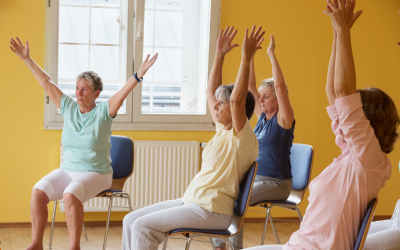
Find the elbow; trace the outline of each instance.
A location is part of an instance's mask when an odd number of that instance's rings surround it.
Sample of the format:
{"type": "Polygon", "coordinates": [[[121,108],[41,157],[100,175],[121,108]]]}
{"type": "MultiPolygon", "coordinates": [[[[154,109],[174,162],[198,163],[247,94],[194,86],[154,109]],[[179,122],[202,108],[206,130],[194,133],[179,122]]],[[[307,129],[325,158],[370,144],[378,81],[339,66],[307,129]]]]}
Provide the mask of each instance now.
{"type": "Polygon", "coordinates": [[[335,85],[334,91],[336,98],[339,98],[353,94],[355,94],[357,92],[355,88],[352,88],[348,86],[344,86],[336,87],[335,85]]]}

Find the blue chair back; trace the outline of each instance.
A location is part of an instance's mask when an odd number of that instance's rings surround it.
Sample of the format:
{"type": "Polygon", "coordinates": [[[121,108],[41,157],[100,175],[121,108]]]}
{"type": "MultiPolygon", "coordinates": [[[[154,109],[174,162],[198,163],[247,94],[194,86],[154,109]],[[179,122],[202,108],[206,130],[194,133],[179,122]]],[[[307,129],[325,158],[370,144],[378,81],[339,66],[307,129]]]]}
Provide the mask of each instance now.
{"type": "Polygon", "coordinates": [[[130,176],[133,170],[134,152],[134,147],[132,139],[127,137],[119,136],[111,136],[111,148],[110,152],[112,161],[111,165],[113,169],[113,179],[118,179],[125,178],[130,176]]]}
{"type": "Polygon", "coordinates": [[[370,224],[374,215],[374,213],[378,200],[377,198],[376,198],[372,200],[368,206],[367,209],[366,213],[357,237],[356,242],[354,246],[354,250],[362,250],[366,237],[367,236],[370,224]]]}
{"type": "Polygon", "coordinates": [[[234,215],[239,216],[239,217],[243,216],[246,211],[248,201],[250,197],[250,194],[252,189],[253,183],[256,173],[257,167],[257,163],[253,162],[243,179],[240,185],[239,194],[238,198],[236,201],[234,208],[234,215]]]}
{"type": "Polygon", "coordinates": [[[304,190],[307,186],[309,182],[310,175],[313,159],[313,147],[309,145],[293,143],[291,150],[290,160],[291,164],[291,172],[293,177],[292,180],[292,189],[297,190],[304,190]]]}

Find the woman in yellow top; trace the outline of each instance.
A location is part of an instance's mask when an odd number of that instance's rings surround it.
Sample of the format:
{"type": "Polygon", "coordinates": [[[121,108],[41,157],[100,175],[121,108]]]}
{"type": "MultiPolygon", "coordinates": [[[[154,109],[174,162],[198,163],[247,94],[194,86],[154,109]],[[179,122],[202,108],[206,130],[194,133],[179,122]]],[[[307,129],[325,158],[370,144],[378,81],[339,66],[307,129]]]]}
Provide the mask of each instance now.
{"type": "Polygon", "coordinates": [[[254,112],[255,100],[253,96],[248,90],[249,72],[251,58],[262,42],[262,37],[265,32],[259,27],[256,32],[255,25],[249,35],[247,28],[242,48],[242,59],[235,85],[222,86],[222,67],[225,54],[238,45],[231,43],[237,31],[228,27],[225,31],[221,30],[217,45],[217,51],[207,89],[208,106],[212,115],[213,120],[216,125],[216,134],[209,142],[203,153],[201,171],[195,176],[182,198],[159,203],[140,209],[129,214],[123,219],[123,249],[145,250],[156,250],[167,236],[168,231],[179,228],[193,228],[204,229],[225,230],[231,225],[234,203],[238,196],[240,183],[251,164],[258,157],[258,144],[257,139],[248,121],[254,112]]]}

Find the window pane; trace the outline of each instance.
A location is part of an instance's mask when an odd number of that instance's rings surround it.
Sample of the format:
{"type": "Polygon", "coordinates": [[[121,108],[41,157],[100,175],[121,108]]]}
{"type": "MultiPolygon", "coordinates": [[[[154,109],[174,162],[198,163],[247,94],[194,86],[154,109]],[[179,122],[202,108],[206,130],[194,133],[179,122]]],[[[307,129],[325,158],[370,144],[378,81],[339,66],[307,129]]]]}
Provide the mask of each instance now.
{"type": "Polygon", "coordinates": [[[65,45],[59,44],[59,53],[58,76],[59,79],[75,79],[80,73],[89,69],[89,62],[88,58],[89,46],[87,45],[65,45]]]}
{"type": "Polygon", "coordinates": [[[167,12],[155,11],[155,46],[173,46],[178,47],[182,46],[182,13],[176,12],[167,12]]]}
{"type": "Polygon", "coordinates": [[[145,11],[145,14],[144,19],[145,17],[144,24],[144,46],[152,46],[154,43],[154,35],[153,37],[154,28],[153,30],[154,24],[154,11],[145,11]]]}
{"type": "Polygon", "coordinates": [[[119,7],[120,5],[120,0],[91,0],[92,7],[93,6],[98,6],[115,7],[119,7]]]}
{"type": "Polygon", "coordinates": [[[182,79],[181,73],[182,69],[182,53],[181,49],[165,49],[155,48],[155,52],[159,52],[159,55],[156,64],[154,64],[154,76],[153,80],[161,82],[171,82],[180,83],[182,79]]]}
{"type": "Polygon", "coordinates": [[[90,0],[60,0],[60,5],[77,5],[88,6],[90,0]]]}
{"type": "Polygon", "coordinates": [[[69,43],[89,43],[89,8],[75,7],[70,7],[62,6],[60,7],[59,24],[59,42],[64,43],[68,42],[69,43]]]}
{"type": "Polygon", "coordinates": [[[98,73],[103,80],[112,81],[118,82],[119,78],[119,71],[118,73],[119,65],[119,46],[91,46],[90,55],[90,69],[98,73]]]}
{"type": "Polygon", "coordinates": [[[155,8],[158,9],[175,10],[181,10],[183,6],[182,1],[183,0],[155,0],[155,8]]]}
{"type": "Polygon", "coordinates": [[[120,30],[119,19],[120,21],[119,13],[119,9],[96,8],[92,8],[91,32],[91,43],[102,44],[119,44],[119,36],[120,30]]]}
{"type": "Polygon", "coordinates": [[[145,7],[146,9],[150,8],[154,8],[154,0],[145,0],[145,7]]]}

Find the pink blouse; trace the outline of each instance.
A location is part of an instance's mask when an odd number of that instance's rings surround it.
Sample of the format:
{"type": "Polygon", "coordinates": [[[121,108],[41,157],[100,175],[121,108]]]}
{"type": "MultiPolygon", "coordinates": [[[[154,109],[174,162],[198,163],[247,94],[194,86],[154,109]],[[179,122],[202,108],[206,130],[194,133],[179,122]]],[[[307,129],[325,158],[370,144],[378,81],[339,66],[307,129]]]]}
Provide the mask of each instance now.
{"type": "Polygon", "coordinates": [[[309,184],[310,193],[308,206],[299,230],[292,235],[289,241],[283,248],[284,250],[291,249],[331,249],[340,250],[353,249],[360,225],[369,202],[377,196],[380,189],[384,187],[385,183],[391,177],[391,164],[386,154],[381,151],[380,144],[363,112],[360,93],[336,99],[335,105],[327,107],[328,114],[332,121],[332,129],[336,137],[335,143],[341,148],[342,154],[337,158],[318,176],[309,184]],[[344,136],[345,141],[343,144],[341,132],[344,136]]]}

